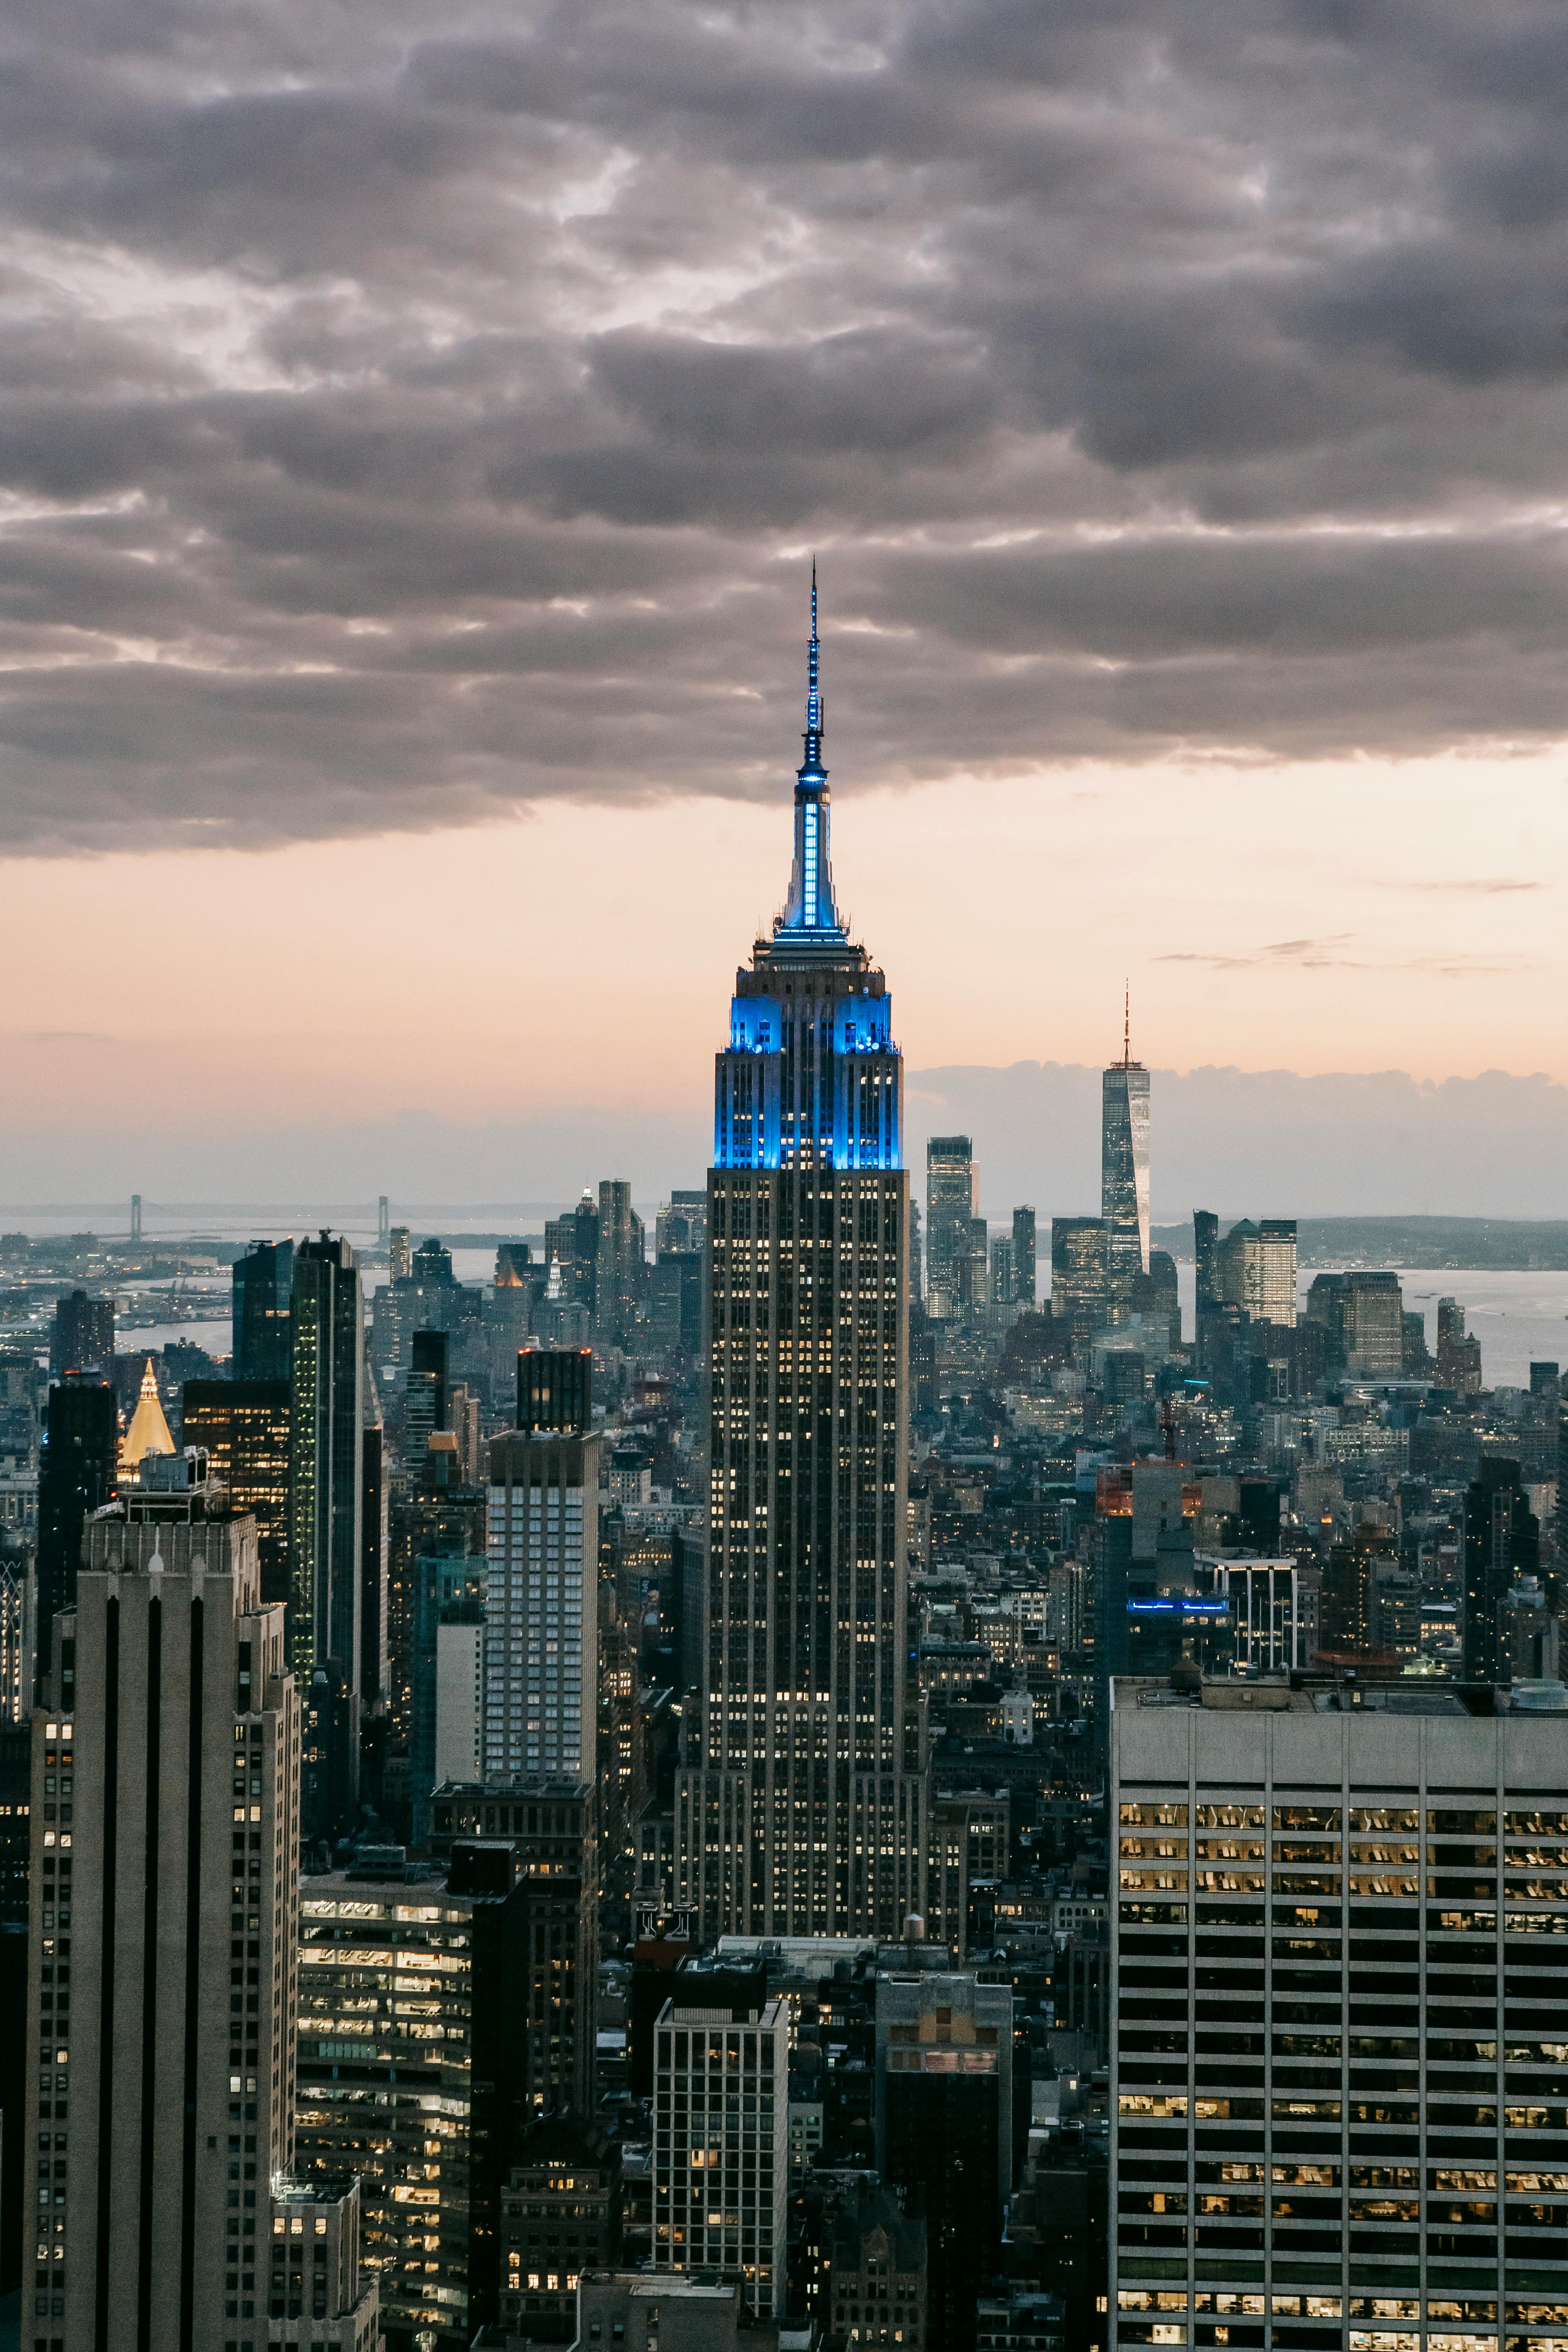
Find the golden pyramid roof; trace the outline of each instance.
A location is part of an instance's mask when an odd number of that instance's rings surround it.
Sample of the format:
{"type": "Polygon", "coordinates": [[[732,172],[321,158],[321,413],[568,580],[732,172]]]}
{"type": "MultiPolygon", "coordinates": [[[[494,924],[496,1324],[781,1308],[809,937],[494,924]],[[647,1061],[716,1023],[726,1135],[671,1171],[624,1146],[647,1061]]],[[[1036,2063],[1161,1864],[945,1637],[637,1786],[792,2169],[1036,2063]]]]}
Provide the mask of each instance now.
{"type": "Polygon", "coordinates": [[[134,1475],[146,1454],[173,1454],[176,1449],[162,1407],[152,1357],[146,1360],[136,1409],[121,1442],[119,1459],[121,1476],[134,1475]]]}

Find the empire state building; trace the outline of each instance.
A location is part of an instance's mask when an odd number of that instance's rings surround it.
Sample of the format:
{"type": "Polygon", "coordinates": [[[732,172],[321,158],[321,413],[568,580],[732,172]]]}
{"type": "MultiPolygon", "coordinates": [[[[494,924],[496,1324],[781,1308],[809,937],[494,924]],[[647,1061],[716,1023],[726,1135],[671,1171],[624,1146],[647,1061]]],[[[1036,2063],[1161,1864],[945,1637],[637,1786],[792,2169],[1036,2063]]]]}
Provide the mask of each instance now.
{"type": "Polygon", "coordinates": [[[737,974],[728,1044],[717,1055],[714,1163],[709,1176],[710,1526],[702,1684],[675,1801],[677,1899],[699,1910],[703,1934],[894,1937],[922,1905],[927,1805],[921,1723],[906,1674],[909,1178],[901,1160],[901,1066],[884,977],[841,922],[834,892],[814,574],[804,756],[795,779],[793,865],[786,907],[737,974]]]}

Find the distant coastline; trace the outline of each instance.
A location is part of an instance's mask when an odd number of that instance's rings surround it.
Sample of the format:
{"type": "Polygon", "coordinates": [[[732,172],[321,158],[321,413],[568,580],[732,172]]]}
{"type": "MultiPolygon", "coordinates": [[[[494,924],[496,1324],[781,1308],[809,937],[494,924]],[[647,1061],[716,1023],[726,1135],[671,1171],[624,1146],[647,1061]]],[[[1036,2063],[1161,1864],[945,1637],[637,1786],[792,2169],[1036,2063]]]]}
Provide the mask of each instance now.
{"type": "MultiPolygon", "coordinates": [[[[1465,1269],[1479,1271],[1568,1271],[1568,1220],[1522,1220],[1431,1215],[1302,1217],[1298,1223],[1298,1256],[1300,1266],[1365,1266],[1465,1269]]],[[[1191,1260],[1194,1253],[1191,1218],[1178,1224],[1156,1224],[1152,1228],[1154,1243],[1179,1259],[1191,1260]]],[[[1244,1213],[1268,1213],[1268,1207],[1220,1217],[1222,1229],[1244,1213]]]]}

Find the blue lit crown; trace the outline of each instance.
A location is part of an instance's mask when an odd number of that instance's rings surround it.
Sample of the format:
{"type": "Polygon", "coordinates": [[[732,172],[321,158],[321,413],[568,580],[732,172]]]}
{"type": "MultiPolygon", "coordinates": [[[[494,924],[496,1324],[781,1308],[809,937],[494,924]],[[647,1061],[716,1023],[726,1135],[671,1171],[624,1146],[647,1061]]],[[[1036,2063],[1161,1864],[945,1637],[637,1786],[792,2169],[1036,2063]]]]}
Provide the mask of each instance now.
{"type": "Polygon", "coordinates": [[[822,752],[824,716],[820,688],[816,581],[813,570],[804,759],[795,782],[794,856],[788,898],[769,938],[755,943],[751,968],[738,971],[729,1046],[716,1056],[715,1166],[721,1169],[824,1166],[848,1169],[890,1169],[901,1166],[901,1058],[890,1033],[890,1004],[883,975],[849,938],[837,909],[830,860],[830,800],[822,752]]]}

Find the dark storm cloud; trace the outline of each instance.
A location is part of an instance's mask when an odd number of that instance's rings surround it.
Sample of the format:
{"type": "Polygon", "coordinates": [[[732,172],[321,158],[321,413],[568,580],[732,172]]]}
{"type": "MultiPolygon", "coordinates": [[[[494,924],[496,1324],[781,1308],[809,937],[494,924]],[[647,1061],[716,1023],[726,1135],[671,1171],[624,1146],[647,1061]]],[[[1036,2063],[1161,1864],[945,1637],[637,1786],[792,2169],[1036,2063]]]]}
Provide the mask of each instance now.
{"type": "Polygon", "coordinates": [[[54,850],[171,841],[249,842],[468,822],[542,795],[775,792],[794,751],[805,551],[824,558],[833,761],[839,784],[1199,752],[1247,760],[1550,741],[1568,733],[1568,560],[1560,490],[1568,374],[1568,29],[1534,0],[1279,0],[1163,10],[1143,0],[868,0],[828,7],[479,0],[458,19],[406,0],[250,8],[136,0],[112,11],[17,0],[0,76],[0,846],[54,850]]]}

